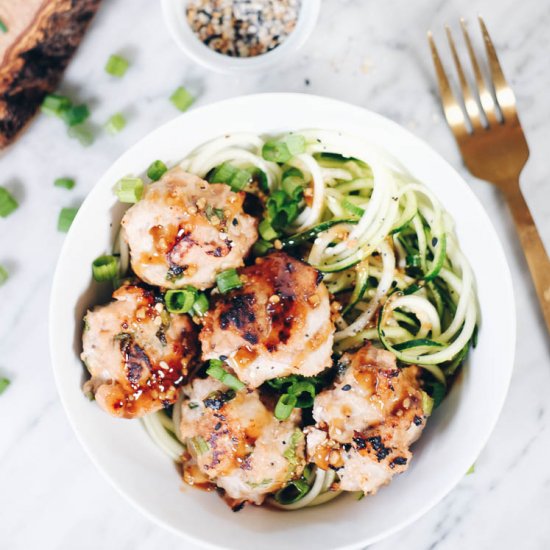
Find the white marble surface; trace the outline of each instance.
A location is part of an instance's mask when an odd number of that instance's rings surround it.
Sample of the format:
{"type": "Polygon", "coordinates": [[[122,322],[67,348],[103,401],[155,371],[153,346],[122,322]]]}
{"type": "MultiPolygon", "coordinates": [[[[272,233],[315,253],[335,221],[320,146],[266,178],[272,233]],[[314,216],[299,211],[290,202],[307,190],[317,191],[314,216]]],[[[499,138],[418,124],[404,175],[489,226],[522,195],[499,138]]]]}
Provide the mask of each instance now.
{"type": "Polygon", "coordinates": [[[0,400],[0,549],[88,549],[107,548],[143,550],[189,548],[182,540],[154,525],[126,502],[96,470],[79,445],[66,420],[54,386],[48,353],[47,330],[48,295],[57,256],[64,236],[55,230],[59,208],[79,203],[111,162],[135,141],[177,113],[166,98],[181,83],[198,93],[197,105],[247,93],[266,91],[299,91],[331,96],[370,108],[406,126],[428,142],[463,173],[495,221],[508,256],[517,291],[518,349],[512,386],[498,426],[477,463],[475,474],[465,478],[445,500],[419,521],[393,537],[371,547],[380,550],[403,546],[410,550],[470,548],[541,549],[550,547],[550,432],[548,428],[550,368],[548,337],[537,309],[533,289],[508,216],[497,194],[485,183],[476,181],[465,172],[436,100],[431,63],[424,34],[431,27],[443,47],[443,23],[457,24],[459,16],[471,17],[483,12],[516,93],[532,156],[523,176],[523,188],[546,243],[550,247],[550,187],[547,157],[550,140],[550,67],[548,63],[550,4],[547,0],[478,0],[416,0],[368,1],[324,0],[318,28],[299,55],[283,67],[266,74],[237,78],[210,74],[184,60],[163,27],[159,3],[149,0],[107,0],[64,79],[62,89],[92,105],[94,123],[102,124],[111,113],[125,111],[130,123],[118,137],[101,137],[87,150],[68,138],[60,122],[43,116],[36,119],[19,142],[0,157],[0,183],[12,189],[22,205],[13,216],[0,220],[0,262],[12,272],[9,282],[0,289],[0,372],[14,381],[0,400]],[[107,56],[119,50],[132,59],[132,67],[122,81],[111,80],[102,70],[107,56]],[[72,192],[52,187],[54,178],[74,175],[78,184],[72,192]]]}

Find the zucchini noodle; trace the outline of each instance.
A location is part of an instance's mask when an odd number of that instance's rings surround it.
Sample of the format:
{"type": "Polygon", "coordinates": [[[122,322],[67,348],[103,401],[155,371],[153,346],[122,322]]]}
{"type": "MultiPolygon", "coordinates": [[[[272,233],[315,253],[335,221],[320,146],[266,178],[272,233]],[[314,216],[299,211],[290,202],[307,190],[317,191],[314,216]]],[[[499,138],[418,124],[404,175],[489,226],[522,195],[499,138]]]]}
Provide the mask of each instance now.
{"type": "MultiPolygon", "coordinates": [[[[415,364],[423,368],[427,382],[447,387],[473,342],[479,318],[473,273],[457,242],[451,218],[431,191],[409,173],[396,158],[361,139],[334,131],[306,130],[295,133],[305,138],[304,150],[279,163],[264,159],[261,151],[267,141],[255,134],[237,133],[216,139],[196,149],[180,164],[183,169],[204,178],[223,163],[263,172],[267,186],[266,195],[285,189],[284,180],[287,171],[300,174],[304,184],[299,213],[265,247],[292,249],[323,274],[325,283],[332,294],[335,327],[334,350],[337,354],[356,349],[369,341],[392,352],[402,364],[415,364]]],[[[339,495],[337,472],[310,464],[309,489],[297,502],[282,504],[270,496],[269,500],[275,507],[290,510],[322,504],[339,495]]],[[[181,416],[176,403],[172,419],[162,411],[143,418],[146,429],[158,445],[174,460],[180,460],[185,445],[176,437],[181,416]]],[[[128,267],[128,253],[122,243],[118,248],[121,264],[128,267]]],[[[250,185],[243,190],[258,194],[258,189],[250,185]]]]}

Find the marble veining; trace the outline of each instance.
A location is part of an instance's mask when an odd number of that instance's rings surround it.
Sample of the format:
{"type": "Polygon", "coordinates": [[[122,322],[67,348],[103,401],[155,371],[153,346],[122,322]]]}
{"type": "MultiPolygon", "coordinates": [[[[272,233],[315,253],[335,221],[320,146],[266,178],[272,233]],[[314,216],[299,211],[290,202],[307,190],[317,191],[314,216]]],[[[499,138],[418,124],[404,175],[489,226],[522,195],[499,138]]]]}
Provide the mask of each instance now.
{"type": "Polygon", "coordinates": [[[503,242],[515,283],[518,319],[518,350],[511,388],[501,418],[472,475],[466,476],[455,490],[423,518],[392,537],[370,547],[376,550],[404,547],[409,550],[506,549],[538,550],[550,547],[550,466],[550,435],[547,422],[550,369],[548,338],[512,224],[501,199],[488,184],[473,179],[465,170],[437,102],[425,31],[431,27],[445,52],[443,24],[447,22],[457,28],[460,15],[473,21],[478,11],[484,15],[515,93],[532,154],[521,183],[546,244],[550,248],[550,185],[547,159],[550,136],[549,1],[480,0],[475,3],[465,0],[396,0],[385,2],[358,0],[324,0],[317,29],[301,52],[282,67],[266,73],[237,78],[209,73],[184,59],[163,27],[159,3],[148,0],[106,0],[60,88],[92,106],[92,123],[101,126],[112,113],[123,112],[130,123],[118,137],[102,135],[87,149],[68,138],[61,122],[41,115],[32,123],[20,140],[0,157],[0,182],[12,191],[22,205],[15,215],[0,221],[0,263],[10,270],[10,281],[0,289],[0,371],[14,380],[0,401],[0,550],[109,548],[138,550],[190,548],[182,540],[152,523],[133,508],[101,477],[78,443],[66,419],[56,393],[49,361],[47,334],[48,295],[56,261],[64,236],[55,230],[59,208],[79,204],[105,169],[126,149],[151,130],[178,114],[167,98],[182,83],[198,95],[197,106],[241,94],[266,91],[308,92],[333,97],[370,108],[400,123],[431,144],[465,176],[491,216],[503,242]],[[102,70],[108,55],[121,51],[133,64],[123,80],[109,79],[102,70]],[[78,186],[71,192],[53,187],[53,180],[59,176],[75,177],[78,186]]]}

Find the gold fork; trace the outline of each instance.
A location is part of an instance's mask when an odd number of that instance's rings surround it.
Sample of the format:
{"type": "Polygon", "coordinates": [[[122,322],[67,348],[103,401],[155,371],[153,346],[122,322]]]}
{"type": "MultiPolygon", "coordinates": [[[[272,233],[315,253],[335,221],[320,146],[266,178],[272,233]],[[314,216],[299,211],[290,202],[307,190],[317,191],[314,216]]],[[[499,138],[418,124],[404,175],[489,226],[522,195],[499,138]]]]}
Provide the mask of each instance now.
{"type": "Polygon", "coordinates": [[[466,166],[475,177],[491,182],[498,187],[503,194],[510,208],[541,306],[548,330],[550,333],[550,261],[520,188],[519,176],[529,156],[529,149],[517,115],[515,97],[503,74],[495,49],[483,20],[478,17],[488,59],[490,76],[487,84],[482,74],[464,20],[461,18],[461,28],[472,66],[477,88],[473,93],[464,73],[450,29],[446,26],[446,33],[457,72],[462,95],[459,103],[451,88],[433,39],[432,32],[427,33],[438,82],[440,95],[446,119],[455,137],[466,166]]]}

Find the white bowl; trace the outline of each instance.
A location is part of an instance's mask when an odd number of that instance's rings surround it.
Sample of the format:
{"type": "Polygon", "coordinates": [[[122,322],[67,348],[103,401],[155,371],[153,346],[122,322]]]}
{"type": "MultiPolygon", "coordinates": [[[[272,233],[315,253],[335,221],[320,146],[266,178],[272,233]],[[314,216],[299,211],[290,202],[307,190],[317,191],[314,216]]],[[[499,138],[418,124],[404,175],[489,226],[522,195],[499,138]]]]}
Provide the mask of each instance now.
{"type": "Polygon", "coordinates": [[[206,46],[194,33],[189,26],[186,18],[185,7],[187,2],[183,0],[162,0],[163,15],[165,23],[172,37],[185,55],[200,64],[212,70],[223,73],[242,74],[264,70],[277,64],[297,51],[305,42],[315,27],[320,7],[320,0],[302,0],[299,16],[294,30],[281,44],[271,51],[258,56],[237,58],[221,54],[206,46]]]}
{"type": "Polygon", "coordinates": [[[326,98],[295,94],[267,94],[242,97],[191,110],[156,130],[120,157],[98,182],[82,206],[65,241],[53,283],[50,314],[50,336],[52,359],[59,392],[75,432],[97,466],[123,495],[154,520],[196,543],[201,543],[210,548],[295,550],[314,547],[318,550],[361,548],[394,532],[418,518],[451,491],[478,457],[496,422],[506,395],[512,371],[515,342],[515,310],[510,274],[499,240],[489,219],[476,197],[456,171],[427,145],[396,124],[367,110],[326,98]],[[82,318],[86,307],[108,299],[91,280],[91,261],[109,249],[123,210],[112,193],[112,185],[123,175],[142,173],[155,158],[174,164],[197,146],[223,133],[242,131],[272,133],[313,127],[339,130],[361,136],[397,155],[406,167],[433,190],[456,220],[458,237],[476,275],[483,322],[478,345],[447,399],[431,418],[421,439],[415,446],[411,468],[376,495],[357,502],[352,496],[337,499],[326,505],[289,513],[251,506],[235,515],[217,495],[183,487],[174,466],[149,438],[139,422],[111,418],[81,394],[83,367],[79,360],[82,318]]]}

